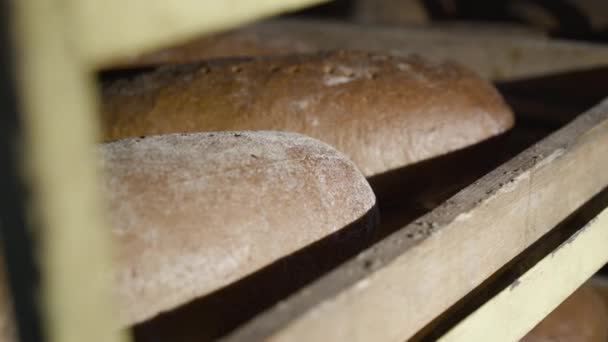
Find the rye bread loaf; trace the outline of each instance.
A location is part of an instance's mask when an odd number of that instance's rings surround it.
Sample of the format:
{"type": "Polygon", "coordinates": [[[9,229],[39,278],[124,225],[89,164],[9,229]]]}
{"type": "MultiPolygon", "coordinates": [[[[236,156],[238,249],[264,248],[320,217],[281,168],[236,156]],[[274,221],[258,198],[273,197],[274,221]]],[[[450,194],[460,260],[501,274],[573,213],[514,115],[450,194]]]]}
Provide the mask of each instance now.
{"type": "MultiPolygon", "coordinates": [[[[117,287],[123,322],[129,324],[142,321],[216,290],[312,243],[328,236],[374,212],[375,198],[366,180],[349,160],[329,146],[302,135],[274,132],[223,132],[219,133],[180,134],[123,140],[102,145],[99,150],[103,168],[107,175],[105,184],[111,227],[117,250],[117,287]]],[[[360,221],[367,229],[374,223],[372,219],[360,221]]]]}
{"type": "Polygon", "coordinates": [[[608,313],[607,308],[602,298],[592,286],[588,285],[584,285],[576,291],[553,311],[520,341],[525,342],[545,342],[549,341],[560,342],[574,341],[581,342],[604,342],[608,340],[608,313]]]}
{"type": "Polygon", "coordinates": [[[132,79],[113,82],[104,88],[102,116],[107,140],[145,135],[184,132],[238,130],[275,130],[301,133],[326,142],[344,153],[369,177],[463,148],[504,132],[513,125],[514,119],[511,111],[494,87],[465,68],[450,62],[437,63],[415,55],[404,57],[349,51],[339,51],[296,56],[285,56],[211,62],[193,65],[165,67],[132,79]]]}
{"type": "MultiPolygon", "coordinates": [[[[140,322],[212,292],[311,244],[322,240],[329,250],[337,238],[344,240],[344,235],[335,235],[348,227],[350,237],[359,241],[372,234],[378,220],[374,196],[366,180],[349,160],[330,146],[302,135],[267,131],[263,132],[235,132],[180,134],[123,140],[101,145],[98,149],[102,168],[105,172],[103,188],[107,199],[112,237],[117,252],[115,261],[118,304],[121,324],[125,327],[140,322]]],[[[16,341],[10,297],[7,291],[4,266],[0,262],[0,342],[16,341]]],[[[323,253],[326,259],[341,252],[323,253]]],[[[312,264],[319,255],[306,256],[312,264]]]]}

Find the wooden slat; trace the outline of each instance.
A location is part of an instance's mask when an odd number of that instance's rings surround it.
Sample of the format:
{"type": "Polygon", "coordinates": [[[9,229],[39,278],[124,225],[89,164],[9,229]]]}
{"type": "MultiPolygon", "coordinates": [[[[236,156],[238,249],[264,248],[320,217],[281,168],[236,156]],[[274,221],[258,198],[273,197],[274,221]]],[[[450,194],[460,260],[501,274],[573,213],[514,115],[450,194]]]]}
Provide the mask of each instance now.
{"type": "Polygon", "coordinates": [[[27,169],[33,192],[32,217],[42,228],[40,259],[44,269],[42,298],[49,341],[67,342],[127,340],[126,335],[119,332],[110,298],[112,279],[108,231],[102,226],[102,206],[99,200],[94,146],[97,136],[93,67],[104,60],[135,53],[188,37],[197,33],[221,30],[264,16],[323,0],[210,1],[188,0],[171,1],[64,0],[14,0],[16,41],[18,48],[21,99],[25,114],[27,169]]]}
{"type": "Polygon", "coordinates": [[[608,261],[608,208],[583,227],[570,238],[509,286],[461,322],[439,340],[444,342],[455,341],[515,341],[521,338],[588,279],[608,261]]]}
{"type": "Polygon", "coordinates": [[[264,338],[274,341],[346,340],[351,341],[391,341],[407,339],[512,259],[608,184],[608,100],[598,106],[465,189],[432,212],[393,234],[357,257],[248,323],[225,339],[227,341],[245,341],[264,338]]]}
{"type": "Polygon", "coordinates": [[[126,340],[126,336],[119,332],[112,300],[111,254],[108,231],[102,223],[102,205],[99,197],[97,178],[97,161],[94,144],[98,133],[95,112],[94,79],[74,52],[74,46],[64,25],[67,19],[61,11],[61,0],[20,0],[12,2],[14,8],[15,38],[21,107],[23,116],[26,146],[20,146],[27,162],[23,169],[30,189],[30,223],[41,230],[34,231],[41,250],[34,251],[42,267],[42,292],[40,298],[43,308],[47,335],[44,341],[67,342],[97,341],[106,342],[126,340]]]}
{"type": "Polygon", "coordinates": [[[415,52],[443,59],[452,59],[470,67],[486,78],[501,81],[537,76],[575,69],[583,69],[608,64],[608,48],[600,45],[551,40],[540,37],[525,38],[520,35],[489,33],[481,31],[476,34],[449,31],[417,29],[401,29],[397,27],[371,27],[344,23],[291,21],[284,24],[280,31],[273,27],[273,22],[258,27],[261,32],[283,32],[293,34],[295,40],[318,42],[323,49],[340,48],[358,49],[378,51],[389,51],[398,54],[415,52]]]}
{"type": "MultiPolygon", "coordinates": [[[[533,35],[527,37],[522,34],[492,32],[488,33],[480,30],[474,34],[460,30],[445,30],[430,28],[414,28],[371,26],[329,21],[291,20],[275,20],[249,26],[221,38],[244,42],[251,40],[254,45],[262,41],[294,41],[294,51],[284,51],[287,53],[336,49],[353,49],[367,51],[378,51],[399,54],[417,53],[441,59],[455,60],[470,67],[486,78],[498,81],[504,81],[537,76],[560,72],[585,69],[604,65],[608,65],[608,47],[595,44],[553,40],[533,35]]],[[[191,50],[189,55],[196,56],[191,50]]]]}
{"type": "Polygon", "coordinates": [[[286,11],[294,10],[307,5],[323,2],[327,0],[212,0],[127,0],[64,0],[67,18],[74,19],[67,25],[77,41],[84,59],[93,65],[98,65],[111,60],[132,55],[190,38],[197,34],[220,31],[267,16],[273,15],[286,11]]]}

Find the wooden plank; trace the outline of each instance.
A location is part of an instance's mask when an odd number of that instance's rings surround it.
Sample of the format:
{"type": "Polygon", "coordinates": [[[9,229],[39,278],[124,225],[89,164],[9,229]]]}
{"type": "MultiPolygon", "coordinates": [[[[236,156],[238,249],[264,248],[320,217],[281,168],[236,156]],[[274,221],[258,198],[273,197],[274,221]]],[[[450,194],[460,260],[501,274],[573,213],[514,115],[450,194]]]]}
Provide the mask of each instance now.
{"type": "Polygon", "coordinates": [[[599,105],[457,194],[435,210],[396,232],[350,261],[256,318],[225,338],[226,342],[263,339],[278,341],[338,340],[361,341],[406,340],[543,235],[608,184],[608,100],[599,105]]]}
{"type": "MultiPolygon", "coordinates": [[[[231,40],[238,44],[256,46],[264,42],[279,41],[285,48],[285,53],[306,52],[333,49],[352,49],[356,50],[390,52],[396,54],[418,53],[441,59],[455,60],[470,67],[486,78],[498,81],[504,81],[574,70],[586,69],[608,64],[608,47],[601,45],[554,40],[532,35],[528,37],[518,34],[479,31],[474,34],[461,30],[445,30],[430,28],[370,26],[331,21],[291,20],[275,20],[249,26],[219,38],[215,43],[231,40]]],[[[199,59],[220,54],[200,51],[199,59]]],[[[196,48],[189,48],[189,54],[197,58],[196,48]]],[[[204,39],[191,44],[195,45],[205,46],[204,39]]]]}
{"type": "Polygon", "coordinates": [[[77,41],[84,60],[95,66],[111,60],[128,56],[191,38],[195,35],[223,30],[264,17],[310,5],[328,0],[237,0],[227,1],[205,0],[176,0],[172,1],[158,0],[63,0],[66,18],[73,19],[68,26],[77,41]]]}
{"type": "Polygon", "coordinates": [[[30,224],[41,230],[35,232],[40,243],[39,261],[43,267],[41,298],[48,341],[66,342],[101,341],[105,342],[126,340],[126,336],[117,331],[112,297],[111,256],[108,231],[102,223],[102,206],[98,197],[97,162],[94,145],[97,134],[94,100],[94,75],[88,73],[76,55],[64,25],[65,19],[60,0],[13,0],[19,77],[26,146],[21,146],[27,162],[24,169],[31,193],[30,224]]]}
{"type": "MultiPolygon", "coordinates": [[[[292,35],[292,39],[311,43],[318,42],[320,49],[344,48],[377,51],[390,51],[396,54],[410,53],[414,52],[442,59],[452,59],[470,67],[486,78],[501,81],[543,75],[575,69],[583,69],[608,64],[608,48],[601,45],[552,40],[541,37],[524,37],[516,35],[479,32],[475,34],[429,29],[401,29],[397,27],[374,27],[334,22],[321,22],[285,21],[280,31],[292,35]]],[[[277,34],[278,30],[270,23],[259,25],[257,29],[264,34],[277,34]]]]}
{"type": "Polygon", "coordinates": [[[583,227],[589,223],[608,207],[608,187],[604,189],[581,207],[562,221],[554,228],[535,242],[477,287],[426,326],[413,337],[411,341],[436,341],[441,337],[491,299],[507,288],[513,285],[516,281],[548,255],[552,253],[569,240],[583,227]]]}
{"type": "MultiPolygon", "coordinates": [[[[357,255],[360,251],[433,209],[465,187],[548,134],[545,130],[531,130],[520,126],[503,138],[492,139],[474,147],[420,164],[414,169],[399,173],[398,177],[408,181],[396,188],[407,189],[405,198],[408,202],[393,203],[390,197],[379,201],[382,221],[370,239],[356,239],[358,243],[353,244],[351,239],[331,239],[323,243],[305,248],[258,272],[208,296],[202,297],[170,312],[165,313],[134,327],[133,333],[136,339],[179,340],[213,341],[227,334],[321,276],[357,255]],[[443,171],[453,165],[467,165],[446,175],[443,171]],[[289,282],[277,281],[288,276],[289,282]],[[335,253],[336,249],[340,250],[339,257],[335,253]],[[291,270],[287,275],[284,270],[291,270]]],[[[451,327],[453,322],[440,331],[432,329],[438,338],[451,327]]],[[[559,240],[544,251],[548,252],[557,246],[559,240]]],[[[513,277],[509,278],[500,282],[507,285],[513,277]]],[[[544,236],[538,243],[547,244],[544,236]]],[[[495,292],[483,298],[490,299],[495,292]]]]}
{"type": "Polygon", "coordinates": [[[561,303],[608,261],[608,209],[605,209],[602,213],[578,231],[568,240],[497,295],[457,325],[439,340],[444,342],[455,341],[515,341],[521,338],[561,303]]]}

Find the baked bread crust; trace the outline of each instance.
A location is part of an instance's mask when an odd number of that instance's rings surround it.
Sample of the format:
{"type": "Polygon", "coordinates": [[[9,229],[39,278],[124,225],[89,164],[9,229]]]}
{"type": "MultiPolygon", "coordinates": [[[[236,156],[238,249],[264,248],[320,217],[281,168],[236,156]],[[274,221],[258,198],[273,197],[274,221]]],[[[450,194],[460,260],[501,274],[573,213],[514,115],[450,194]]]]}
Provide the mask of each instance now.
{"type": "Polygon", "coordinates": [[[143,135],[183,132],[238,130],[275,130],[301,133],[328,143],[347,155],[368,177],[460,149],[504,132],[514,125],[514,115],[494,87],[464,67],[450,62],[436,63],[415,55],[404,57],[349,51],[339,51],[297,56],[282,56],[242,60],[227,60],[193,65],[164,67],[131,80],[111,83],[103,91],[103,118],[105,126],[105,138],[110,140],[143,135]]]}

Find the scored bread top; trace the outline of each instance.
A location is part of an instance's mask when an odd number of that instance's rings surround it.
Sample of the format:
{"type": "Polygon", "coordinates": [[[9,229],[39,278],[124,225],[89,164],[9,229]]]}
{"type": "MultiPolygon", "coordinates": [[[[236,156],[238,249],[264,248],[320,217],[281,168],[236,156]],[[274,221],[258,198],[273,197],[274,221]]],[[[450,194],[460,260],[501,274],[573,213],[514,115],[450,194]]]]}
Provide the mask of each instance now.
{"type": "Polygon", "coordinates": [[[117,265],[118,297],[125,325],[140,322],[218,289],[339,230],[360,219],[364,226],[374,225],[374,219],[365,220],[375,209],[375,197],[366,180],[350,161],[330,146],[301,135],[275,132],[222,132],[218,133],[178,134],[125,140],[104,144],[99,149],[105,175],[105,189],[112,232],[117,251],[117,265]]]}
{"type": "Polygon", "coordinates": [[[506,131],[513,125],[514,119],[511,111],[494,87],[465,68],[451,62],[437,63],[418,56],[400,57],[371,53],[339,51],[298,56],[288,56],[241,60],[227,60],[194,65],[165,67],[132,79],[114,82],[104,87],[102,116],[105,124],[105,138],[109,140],[142,135],[183,132],[235,130],[275,130],[297,132],[316,138],[334,146],[352,159],[367,177],[460,149],[506,131]]]}

